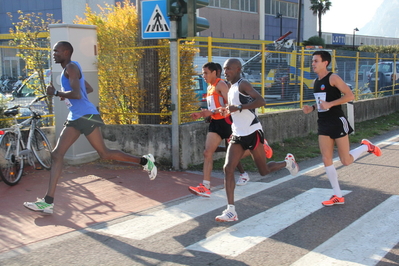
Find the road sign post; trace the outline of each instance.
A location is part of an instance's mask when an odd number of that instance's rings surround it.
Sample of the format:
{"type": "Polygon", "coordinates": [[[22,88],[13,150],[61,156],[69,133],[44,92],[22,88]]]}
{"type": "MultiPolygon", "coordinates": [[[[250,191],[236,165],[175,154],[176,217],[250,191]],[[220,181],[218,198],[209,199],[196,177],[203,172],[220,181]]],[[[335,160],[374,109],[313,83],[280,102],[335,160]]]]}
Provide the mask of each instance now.
{"type": "Polygon", "coordinates": [[[176,40],[177,34],[177,21],[171,19],[171,28],[170,51],[170,57],[171,79],[171,87],[172,119],[172,160],[173,168],[176,170],[180,168],[180,158],[179,135],[179,121],[180,107],[178,104],[178,97],[179,93],[178,86],[178,66],[177,62],[178,58],[177,39],[176,40]]]}

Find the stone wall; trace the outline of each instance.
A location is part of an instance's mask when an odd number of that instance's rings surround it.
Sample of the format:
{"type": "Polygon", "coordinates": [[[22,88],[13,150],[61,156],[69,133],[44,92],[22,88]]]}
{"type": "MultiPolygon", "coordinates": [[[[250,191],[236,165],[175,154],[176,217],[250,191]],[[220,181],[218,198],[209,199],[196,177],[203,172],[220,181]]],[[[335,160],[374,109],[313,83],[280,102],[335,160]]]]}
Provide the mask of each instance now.
{"type": "MultiPolygon", "coordinates": [[[[106,145],[112,149],[119,149],[131,154],[139,156],[150,153],[154,154],[157,162],[166,165],[172,165],[171,142],[171,135],[172,129],[170,125],[106,125],[102,130],[106,145]]],[[[310,132],[317,132],[317,112],[305,115],[300,108],[293,110],[282,111],[263,114],[259,116],[267,139],[269,143],[281,142],[283,139],[307,136],[310,132]]],[[[209,124],[202,122],[185,123],[180,126],[180,164],[181,169],[185,169],[190,165],[198,164],[203,162],[203,151],[209,124]]],[[[360,122],[382,116],[387,115],[399,110],[399,95],[395,96],[364,100],[354,102],[354,110],[355,122],[360,122]]],[[[224,153],[214,154],[214,159],[224,157],[224,153]]],[[[56,139],[50,135],[50,139],[56,139]]],[[[346,113],[346,104],[344,108],[346,113]]]]}

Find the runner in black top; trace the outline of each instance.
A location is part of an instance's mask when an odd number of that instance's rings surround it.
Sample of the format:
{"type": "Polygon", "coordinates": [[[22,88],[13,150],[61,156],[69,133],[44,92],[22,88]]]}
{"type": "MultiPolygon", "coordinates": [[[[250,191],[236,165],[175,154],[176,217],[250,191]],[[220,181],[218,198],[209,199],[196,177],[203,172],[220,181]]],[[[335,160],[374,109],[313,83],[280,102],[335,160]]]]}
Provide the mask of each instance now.
{"type": "Polygon", "coordinates": [[[326,51],[317,51],[313,53],[312,64],[313,71],[318,75],[314,82],[314,95],[317,103],[312,106],[305,105],[302,111],[306,114],[316,110],[318,111],[318,125],[319,145],[327,176],[332,186],[334,194],[329,200],[321,202],[325,206],[331,206],[337,204],[344,204],[345,201],[339,185],[337,172],[333,163],[333,157],[334,143],[337,145],[339,157],[343,165],[348,165],[352,163],[364,152],[374,153],[377,156],[381,156],[381,150],[366,139],[361,140],[361,146],[351,151],[348,134],[354,131],[349,124],[342,110],[341,104],[354,100],[354,95],[347,85],[339,76],[328,71],[327,68],[331,61],[331,55],[326,51]]]}

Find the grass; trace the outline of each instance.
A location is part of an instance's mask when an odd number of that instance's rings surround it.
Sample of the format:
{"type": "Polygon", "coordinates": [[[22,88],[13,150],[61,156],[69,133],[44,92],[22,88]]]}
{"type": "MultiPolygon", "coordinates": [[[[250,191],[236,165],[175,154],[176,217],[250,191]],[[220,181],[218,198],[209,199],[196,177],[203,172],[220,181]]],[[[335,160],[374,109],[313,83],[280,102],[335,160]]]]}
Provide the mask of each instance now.
{"type": "MultiPolygon", "coordinates": [[[[294,154],[297,161],[299,162],[314,158],[320,155],[318,144],[318,135],[313,133],[305,137],[299,138],[287,139],[279,143],[274,143],[270,145],[273,150],[273,157],[269,160],[280,160],[285,157],[288,152],[294,154]]],[[[355,134],[350,136],[350,142],[353,144],[360,143],[361,140],[365,138],[371,138],[382,134],[392,130],[398,128],[399,124],[399,112],[395,112],[395,113],[385,116],[378,117],[378,118],[358,123],[355,123],[355,134]]],[[[256,172],[258,171],[251,157],[250,156],[240,160],[245,170],[251,172],[256,172]]],[[[223,170],[224,159],[214,160],[213,170],[223,170]]],[[[189,170],[202,171],[203,167],[203,164],[189,166],[189,170]]]]}

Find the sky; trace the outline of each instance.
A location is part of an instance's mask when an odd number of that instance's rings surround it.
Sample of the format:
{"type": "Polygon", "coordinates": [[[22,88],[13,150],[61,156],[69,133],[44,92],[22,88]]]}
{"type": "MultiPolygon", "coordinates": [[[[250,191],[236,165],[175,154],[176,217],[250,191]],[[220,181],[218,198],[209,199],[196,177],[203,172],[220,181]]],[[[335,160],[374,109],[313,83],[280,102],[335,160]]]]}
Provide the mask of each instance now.
{"type": "MultiPolygon", "coordinates": [[[[353,34],[353,30],[356,28],[361,29],[364,25],[371,20],[375,13],[377,9],[381,4],[385,0],[329,0],[332,4],[330,10],[326,12],[326,14],[322,16],[322,31],[325,32],[338,33],[349,34],[353,34]]],[[[361,30],[357,34],[361,35],[361,30]]]]}

